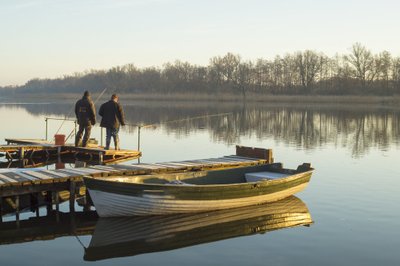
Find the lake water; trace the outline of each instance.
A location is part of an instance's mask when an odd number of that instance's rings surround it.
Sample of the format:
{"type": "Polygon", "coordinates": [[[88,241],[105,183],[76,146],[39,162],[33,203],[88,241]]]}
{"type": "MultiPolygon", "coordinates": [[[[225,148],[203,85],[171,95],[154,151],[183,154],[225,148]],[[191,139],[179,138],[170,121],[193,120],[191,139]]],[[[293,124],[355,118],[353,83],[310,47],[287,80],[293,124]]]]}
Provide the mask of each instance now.
{"type": "MultiPolygon", "coordinates": [[[[154,125],[142,128],[140,145],[143,155],[141,162],[159,162],[217,157],[235,153],[235,144],[273,149],[275,161],[283,163],[285,167],[294,168],[304,162],[310,162],[316,170],[307,189],[297,195],[296,203],[305,213],[288,210],[296,219],[305,214],[309,214],[314,222],[309,226],[292,227],[291,223],[272,226],[279,215],[279,208],[253,211],[257,213],[265,211],[270,214],[243,221],[205,227],[186,232],[183,224],[166,235],[156,237],[150,234],[168,223],[163,220],[136,220],[114,225],[116,235],[142,234],[140,241],[133,241],[108,249],[97,251],[97,255],[104,258],[95,262],[88,261],[83,246],[87,247],[91,244],[94,221],[87,215],[76,217],[66,214],[66,221],[74,220],[75,226],[87,223],[87,235],[83,229],[79,237],[67,232],[55,238],[32,241],[18,239],[17,235],[25,233],[11,226],[8,241],[0,240],[0,265],[157,265],[288,265],[400,265],[400,170],[399,166],[400,150],[400,108],[384,106],[346,105],[304,105],[222,103],[169,103],[153,102],[139,103],[122,101],[129,125],[154,125]],[[245,230],[247,224],[252,223],[251,230],[245,230]],[[198,119],[184,120],[191,117],[198,119]]],[[[13,103],[5,99],[0,104],[0,138],[45,138],[45,116],[62,118],[71,113],[73,102],[13,103]]],[[[138,144],[137,126],[125,126],[120,135],[122,147],[136,149],[138,144]]],[[[49,121],[49,136],[55,135],[60,125],[60,121],[49,121]]],[[[68,135],[73,128],[73,123],[65,122],[59,133],[68,135]]],[[[92,136],[100,140],[100,128],[95,127],[92,136]]],[[[20,218],[27,219],[35,214],[26,211],[20,218]]],[[[4,217],[5,222],[12,223],[13,216],[4,217]]],[[[59,230],[61,226],[49,227],[50,232],[59,230]]],[[[67,212],[67,205],[61,205],[61,212],[67,212]]],[[[193,222],[200,217],[185,217],[193,222]]],[[[94,234],[101,232],[99,223],[94,234]]],[[[103,228],[114,228],[106,224],[103,228]]]]}

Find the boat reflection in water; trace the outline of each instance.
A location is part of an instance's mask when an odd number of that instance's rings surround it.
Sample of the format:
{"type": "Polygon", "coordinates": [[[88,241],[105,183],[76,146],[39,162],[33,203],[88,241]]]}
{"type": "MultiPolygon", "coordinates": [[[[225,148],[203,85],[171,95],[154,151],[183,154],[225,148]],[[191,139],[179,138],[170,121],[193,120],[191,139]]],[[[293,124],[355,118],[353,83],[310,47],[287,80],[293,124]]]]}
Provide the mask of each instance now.
{"type": "Polygon", "coordinates": [[[190,214],[184,214],[164,216],[129,217],[101,218],[97,221],[92,239],[89,246],[85,251],[84,259],[90,261],[119,257],[132,256],[140,254],[170,250],[205,243],[236,237],[268,232],[275,230],[303,225],[308,226],[313,223],[311,216],[305,204],[296,197],[292,196],[285,199],[271,203],[253,206],[209,212],[190,214]]]}

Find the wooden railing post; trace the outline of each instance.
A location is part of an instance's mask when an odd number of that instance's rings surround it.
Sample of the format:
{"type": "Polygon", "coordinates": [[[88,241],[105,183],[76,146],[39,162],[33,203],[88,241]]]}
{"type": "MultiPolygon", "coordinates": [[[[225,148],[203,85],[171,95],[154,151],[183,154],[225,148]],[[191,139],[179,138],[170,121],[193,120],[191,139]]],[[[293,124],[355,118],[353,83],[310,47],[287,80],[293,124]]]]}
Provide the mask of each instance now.
{"type": "Polygon", "coordinates": [[[236,148],[236,155],[239,156],[253,158],[262,159],[266,160],[266,163],[273,163],[274,161],[273,156],[272,149],[255,148],[251,147],[241,146],[237,145],[236,148]]]}

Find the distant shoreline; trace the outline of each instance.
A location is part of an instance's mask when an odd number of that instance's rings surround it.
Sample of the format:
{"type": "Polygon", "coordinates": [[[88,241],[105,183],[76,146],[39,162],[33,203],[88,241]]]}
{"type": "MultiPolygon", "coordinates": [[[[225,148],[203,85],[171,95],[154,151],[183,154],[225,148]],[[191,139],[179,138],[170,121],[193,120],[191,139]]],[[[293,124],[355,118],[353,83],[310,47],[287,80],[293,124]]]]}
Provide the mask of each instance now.
{"type": "MultiPolygon", "coordinates": [[[[254,103],[299,103],[321,104],[325,103],[334,104],[363,104],[386,105],[400,105],[400,95],[392,96],[359,96],[345,95],[341,96],[333,95],[281,95],[249,94],[246,98],[245,102],[254,103]]],[[[192,102],[243,102],[243,98],[241,96],[229,94],[196,94],[192,93],[184,94],[176,94],[178,93],[161,95],[157,94],[145,94],[119,93],[120,99],[124,101],[126,100],[179,102],[183,101],[192,102]]],[[[27,100],[70,100],[72,101],[81,97],[83,95],[74,93],[54,94],[26,94],[17,94],[10,96],[0,97],[0,99],[10,99],[14,101],[27,100]]],[[[100,99],[103,101],[108,99],[110,96],[104,96],[100,99]]],[[[96,93],[92,93],[92,98],[96,99],[98,94],[96,93]]]]}

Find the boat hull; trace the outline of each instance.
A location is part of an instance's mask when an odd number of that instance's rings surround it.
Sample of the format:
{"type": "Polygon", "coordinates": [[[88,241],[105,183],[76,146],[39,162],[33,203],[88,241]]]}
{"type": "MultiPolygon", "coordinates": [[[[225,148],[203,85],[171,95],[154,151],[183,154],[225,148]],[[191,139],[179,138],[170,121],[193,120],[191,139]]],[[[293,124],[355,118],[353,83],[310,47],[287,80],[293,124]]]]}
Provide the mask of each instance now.
{"type": "Polygon", "coordinates": [[[303,190],[309,183],[313,169],[308,167],[304,170],[297,170],[283,169],[280,164],[238,168],[225,170],[209,171],[164,175],[147,175],[127,177],[97,178],[85,177],[84,181],[93,202],[100,217],[144,215],[164,215],[171,214],[201,212],[234,208],[276,201],[290,196],[303,190]],[[285,176],[274,179],[264,179],[253,182],[247,182],[242,178],[247,173],[257,173],[261,171],[273,171],[268,173],[286,174],[285,176]],[[171,183],[169,181],[179,181],[179,184],[171,183]]]}
{"type": "Polygon", "coordinates": [[[302,191],[309,183],[303,183],[284,190],[261,195],[237,198],[229,199],[199,200],[184,200],[174,199],[167,195],[156,195],[134,196],[123,195],[119,194],[96,190],[88,189],[97,211],[100,217],[130,216],[135,215],[141,216],[146,215],[164,215],[182,213],[203,212],[207,211],[227,209],[253,205],[277,201],[302,191]]]}

